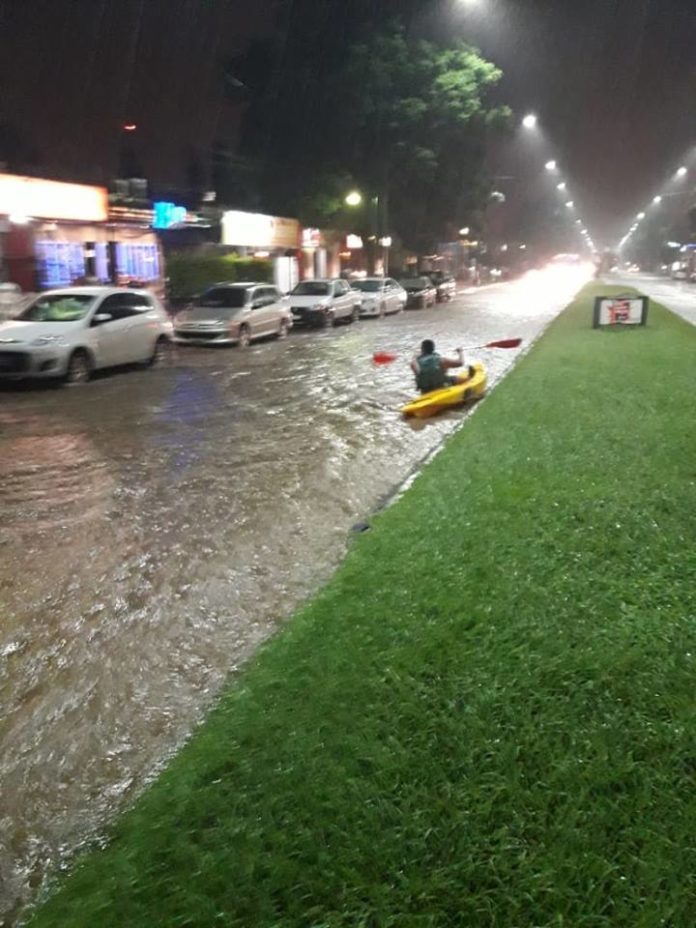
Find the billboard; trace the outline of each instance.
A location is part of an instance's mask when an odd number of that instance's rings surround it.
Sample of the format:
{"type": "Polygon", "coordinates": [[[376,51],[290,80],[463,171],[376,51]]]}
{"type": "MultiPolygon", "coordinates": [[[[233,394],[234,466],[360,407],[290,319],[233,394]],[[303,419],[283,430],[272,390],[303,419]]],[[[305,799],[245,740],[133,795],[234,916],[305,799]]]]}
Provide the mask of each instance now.
{"type": "Polygon", "coordinates": [[[223,213],[222,220],[222,244],[230,246],[270,249],[295,249],[300,247],[301,239],[300,225],[297,220],[254,213],[230,210],[223,213]]]}
{"type": "Polygon", "coordinates": [[[649,301],[647,297],[620,296],[618,297],[596,297],[594,306],[593,327],[633,325],[646,325],[649,301]]]}
{"type": "Polygon", "coordinates": [[[106,188],[46,180],[38,178],[6,174],[0,174],[0,214],[24,219],[33,217],[45,219],[96,222],[106,221],[108,217],[108,197],[106,188]]]}

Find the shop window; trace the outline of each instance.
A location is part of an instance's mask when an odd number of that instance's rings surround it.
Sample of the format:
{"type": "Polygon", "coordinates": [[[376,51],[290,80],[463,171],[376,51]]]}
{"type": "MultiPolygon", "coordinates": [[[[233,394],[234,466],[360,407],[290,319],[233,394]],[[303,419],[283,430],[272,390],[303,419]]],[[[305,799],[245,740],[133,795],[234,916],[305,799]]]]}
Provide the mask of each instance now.
{"type": "Polygon", "coordinates": [[[37,267],[40,286],[44,288],[66,286],[85,276],[86,268],[83,243],[76,243],[49,241],[37,241],[36,246],[37,267]]]}
{"type": "Polygon", "coordinates": [[[159,255],[157,244],[147,244],[120,242],[116,244],[116,259],[117,271],[119,278],[126,278],[130,280],[147,281],[158,280],[160,276],[159,255]]]}

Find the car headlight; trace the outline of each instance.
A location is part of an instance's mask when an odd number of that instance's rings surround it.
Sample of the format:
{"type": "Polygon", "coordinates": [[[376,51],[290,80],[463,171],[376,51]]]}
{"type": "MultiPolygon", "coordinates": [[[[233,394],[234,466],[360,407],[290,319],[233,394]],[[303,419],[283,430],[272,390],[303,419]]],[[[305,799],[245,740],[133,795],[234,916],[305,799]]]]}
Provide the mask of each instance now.
{"type": "Polygon", "coordinates": [[[43,347],[48,345],[65,346],[66,342],[62,336],[54,335],[46,335],[38,337],[31,342],[31,345],[35,347],[43,347]]]}

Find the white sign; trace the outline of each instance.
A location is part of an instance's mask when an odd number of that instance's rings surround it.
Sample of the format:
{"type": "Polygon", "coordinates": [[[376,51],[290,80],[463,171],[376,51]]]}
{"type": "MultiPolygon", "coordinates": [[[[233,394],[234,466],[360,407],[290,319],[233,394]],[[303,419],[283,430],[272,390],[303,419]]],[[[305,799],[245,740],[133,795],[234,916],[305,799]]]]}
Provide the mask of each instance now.
{"type": "Polygon", "coordinates": [[[222,244],[233,246],[256,248],[298,248],[300,239],[300,228],[297,220],[239,211],[226,211],[222,218],[222,244]]]}
{"type": "Polygon", "coordinates": [[[595,305],[594,322],[595,327],[600,326],[633,325],[644,325],[647,317],[647,298],[635,298],[628,296],[626,297],[604,298],[597,298],[595,305]]]}
{"type": "Polygon", "coordinates": [[[106,221],[108,217],[108,195],[105,188],[78,184],[59,182],[30,177],[5,174],[0,174],[0,214],[26,218],[34,217],[46,219],[94,222],[106,221]]]}

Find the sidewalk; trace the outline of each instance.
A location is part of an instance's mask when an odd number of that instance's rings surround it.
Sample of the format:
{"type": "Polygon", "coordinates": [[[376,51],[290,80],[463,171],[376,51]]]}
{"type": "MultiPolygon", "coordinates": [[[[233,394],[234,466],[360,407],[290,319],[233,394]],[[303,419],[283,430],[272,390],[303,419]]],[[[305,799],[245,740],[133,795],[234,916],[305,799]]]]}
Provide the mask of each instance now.
{"type": "Polygon", "coordinates": [[[30,924],[36,928],[214,926],[253,928],[624,928],[693,928],[696,821],[694,675],[696,656],[696,438],[696,330],[655,305],[647,329],[592,331],[590,286],[434,459],[406,494],[357,539],[348,559],[329,585],[264,648],[168,770],[116,827],[109,849],[89,855],[30,924]]]}

